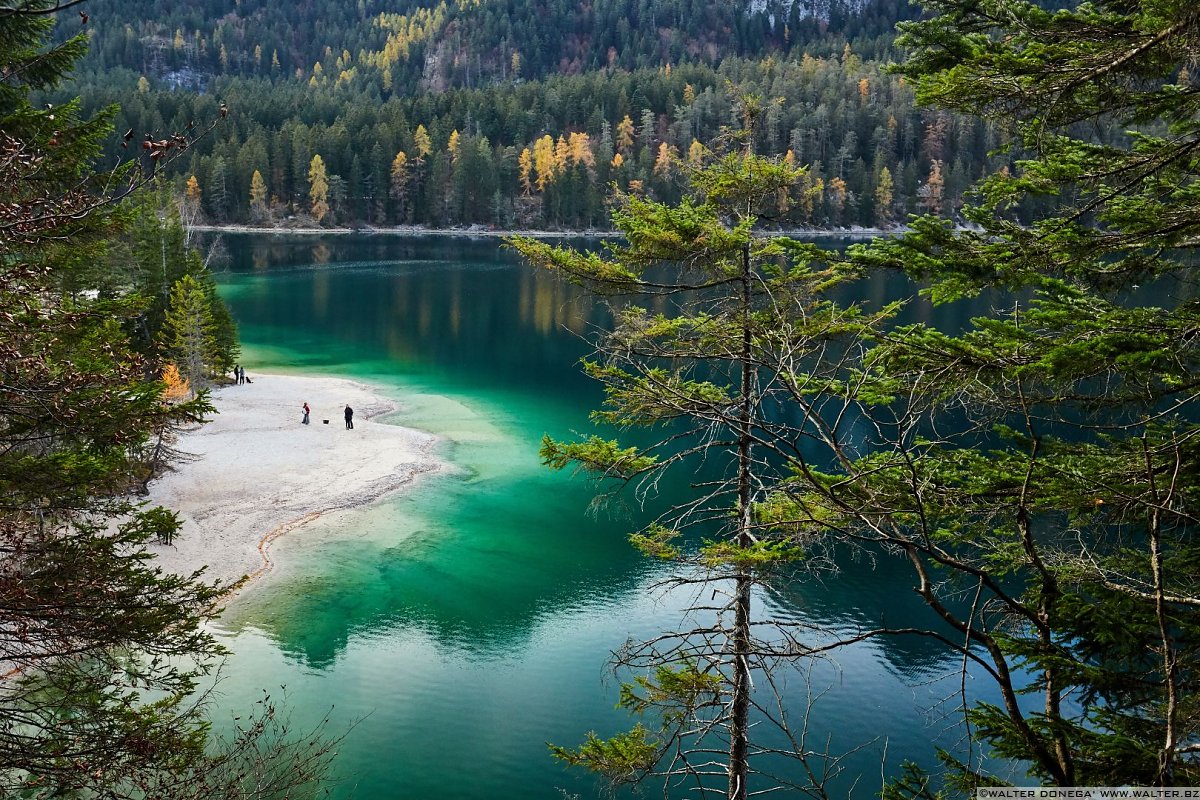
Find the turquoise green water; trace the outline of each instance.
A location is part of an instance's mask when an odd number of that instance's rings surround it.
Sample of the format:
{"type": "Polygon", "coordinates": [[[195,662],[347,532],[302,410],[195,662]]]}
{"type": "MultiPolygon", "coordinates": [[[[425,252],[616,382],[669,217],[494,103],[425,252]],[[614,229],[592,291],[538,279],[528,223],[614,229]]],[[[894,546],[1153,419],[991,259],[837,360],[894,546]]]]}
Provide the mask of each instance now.
{"type": "MultiPolygon", "coordinates": [[[[630,723],[614,706],[617,687],[607,668],[610,653],[624,642],[679,626],[684,598],[650,592],[662,568],[636,555],[623,538],[644,513],[629,507],[589,514],[590,484],[540,467],[536,453],[540,436],[590,430],[586,412],[601,399],[595,386],[579,375],[576,361],[588,348],[580,336],[608,321],[605,312],[567,287],[520,264],[495,243],[373,237],[285,238],[227,237],[234,264],[221,283],[241,328],[246,368],[341,375],[369,380],[401,402],[393,421],[440,435],[439,455],[454,468],[371,507],[319,521],[275,543],[276,572],[230,607],[221,625],[231,652],[215,717],[218,727],[265,689],[284,687],[295,723],[303,728],[330,714],[332,732],[350,731],[339,748],[337,798],[540,798],[601,796],[593,778],[561,767],[548,756],[546,741],[574,745],[588,729],[609,735],[630,723]]],[[[869,743],[851,759],[842,786],[861,776],[856,795],[869,798],[878,790],[881,763],[891,772],[904,756],[929,763],[930,739],[953,747],[960,736],[940,701],[957,685],[942,678],[955,667],[921,642],[888,641],[852,648],[812,669],[812,691],[825,691],[809,723],[817,742],[838,752],[869,743]]],[[[758,600],[776,614],[840,631],[876,625],[885,609],[889,623],[920,618],[921,611],[898,566],[851,563],[836,577],[791,586],[758,600]]],[[[785,675],[789,707],[799,715],[811,690],[802,672],[785,675]]]]}

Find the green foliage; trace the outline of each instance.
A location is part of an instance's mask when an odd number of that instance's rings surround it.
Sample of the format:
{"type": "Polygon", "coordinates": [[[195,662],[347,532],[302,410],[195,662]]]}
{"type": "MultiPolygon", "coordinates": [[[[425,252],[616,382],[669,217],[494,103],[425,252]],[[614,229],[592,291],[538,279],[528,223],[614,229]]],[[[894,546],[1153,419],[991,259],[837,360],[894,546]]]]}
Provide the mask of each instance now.
{"type": "MultiPolygon", "coordinates": [[[[850,258],[862,268],[904,270],[939,304],[986,294],[997,310],[956,327],[920,324],[895,327],[875,337],[844,389],[879,435],[871,448],[818,473],[803,462],[759,511],[782,529],[825,529],[902,552],[914,570],[914,584],[936,618],[965,638],[955,651],[990,674],[1003,702],[976,705],[967,716],[975,736],[997,756],[1022,762],[1040,781],[1061,785],[1174,784],[1194,781],[1200,646],[1194,528],[1197,472],[1194,332],[1200,328],[1192,271],[1197,229],[1197,106],[1184,53],[1197,20],[1192,4],[1093,3],[1055,11],[1017,0],[965,4],[933,1],[930,19],[902,26],[913,55],[902,68],[922,100],[1010,125],[1025,151],[1013,170],[993,174],[982,186],[980,204],[963,212],[979,228],[959,231],[939,218],[915,219],[908,235],[856,248],[850,258]],[[1096,141],[1078,123],[1105,118],[1132,129],[1128,136],[1096,141]],[[1028,225],[1017,224],[1012,211],[1036,198],[1052,199],[1028,225]],[[954,586],[976,595],[969,609],[954,606],[954,586]],[[1137,288],[1152,282],[1154,303],[1137,288]]],[[[968,791],[995,778],[947,756],[947,793],[968,791]]],[[[909,769],[889,790],[896,797],[932,797],[924,777],[909,769]]]]}
{"type": "Polygon", "coordinates": [[[666,526],[656,524],[647,527],[644,531],[631,534],[629,538],[634,547],[649,557],[665,560],[681,560],[684,555],[683,550],[676,543],[680,536],[680,532],[666,526]]]}
{"type": "Polygon", "coordinates": [[[606,259],[596,253],[584,253],[568,248],[555,246],[529,237],[515,236],[506,240],[506,244],[531,260],[535,256],[544,265],[553,269],[575,284],[595,288],[597,292],[617,294],[637,290],[640,281],[639,276],[629,265],[614,260],[606,259]]]}
{"type": "Polygon", "coordinates": [[[540,455],[544,464],[554,469],[562,469],[573,463],[602,477],[614,477],[627,478],[632,477],[653,467],[657,459],[652,456],[642,455],[636,447],[621,448],[618,442],[593,436],[584,441],[563,443],[546,436],[542,440],[540,455]]]}
{"type": "Polygon", "coordinates": [[[653,677],[637,676],[633,682],[622,685],[619,706],[640,715],[652,709],[666,709],[662,719],[669,725],[686,721],[696,710],[719,702],[722,692],[723,677],[719,674],[701,671],[694,663],[681,666],[660,665],[653,670],[653,677]]]}
{"type": "Polygon", "coordinates": [[[112,254],[102,261],[103,271],[99,278],[108,284],[115,295],[133,289],[141,299],[140,313],[127,324],[132,338],[141,353],[157,361],[163,360],[164,327],[170,306],[172,286],[188,275],[202,288],[211,321],[213,373],[222,374],[230,371],[240,352],[236,325],[225,303],[217,294],[215,280],[198,252],[188,246],[188,238],[177,203],[167,182],[159,180],[132,199],[128,230],[115,242],[112,254]]]}
{"type": "MultiPolygon", "coordinates": [[[[1198,773],[1200,626],[1196,589],[1200,558],[1194,534],[1200,465],[1197,452],[1195,252],[1200,216],[1199,107],[1187,55],[1197,21],[1193,4],[1085,4],[1057,12],[1018,0],[934,1],[930,18],[904,27],[915,55],[901,68],[924,100],[989,118],[1012,131],[1011,160],[983,183],[977,205],[963,208],[966,230],[934,216],[914,219],[907,235],[854,248],[845,263],[778,238],[752,236],[778,189],[802,204],[806,175],[769,161],[721,156],[692,172],[697,196],[675,206],[637,195],[619,198],[614,220],[627,242],[609,255],[638,279],[611,289],[703,297],[668,314],[625,307],[589,372],[606,384],[610,398],[596,420],[617,425],[665,424],[674,435],[655,469],[701,454],[768,452],[785,470],[772,475],[765,458],[752,468],[761,496],[703,508],[725,514],[724,535],[700,544],[656,526],[633,539],[645,551],[743,580],[792,562],[814,536],[902,556],[931,615],[925,634],[989,677],[1001,701],[974,705],[966,716],[972,732],[994,755],[1019,762],[1042,782],[1063,785],[1194,783],[1198,773]],[[998,310],[952,325],[894,324],[899,303],[876,309],[831,303],[825,292],[878,269],[905,272],[937,305],[985,296],[998,310]],[[771,303],[729,298],[749,263],[771,303]],[[1114,135],[1079,125],[1099,118],[1133,130],[1114,135]],[[762,412],[769,393],[756,387],[779,387],[778,416],[762,412]],[[701,419],[709,439],[688,440],[701,419]],[[727,205],[741,192],[744,216],[727,205]]],[[[909,767],[885,791],[888,797],[951,797],[998,781],[977,764],[942,753],[946,773],[935,781],[909,767]]],[[[527,248],[533,261],[569,271],[570,259],[527,248]]],[[[650,669],[662,661],[627,659],[650,669]]],[[[867,635],[900,635],[884,627],[867,635]]]]}
{"type": "Polygon", "coordinates": [[[650,731],[639,723],[630,731],[618,734],[608,739],[601,739],[593,732],[589,732],[584,743],[574,750],[554,745],[549,745],[552,755],[570,765],[584,767],[605,777],[614,784],[636,782],[654,767],[661,755],[661,743],[653,737],[650,731]]]}
{"type": "Polygon", "coordinates": [[[887,783],[881,795],[881,800],[942,800],[946,795],[931,789],[931,780],[929,775],[920,769],[918,765],[907,760],[901,766],[901,774],[887,783]]]}
{"type": "Polygon", "coordinates": [[[743,53],[839,56],[848,38],[855,41],[855,52],[878,58],[888,50],[895,19],[912,17],[915,10],[894,1],[874,2],[865,13],[856,13],[858,5],[834,1],[821,19],[794,3],[771,3],[748,11],[719,3],[675,0],[651,4],[629,0],[607,0],[582,8],[565,0],[529,5],[494,6],[486,3],[428,3],[420,7],[322,2],[287,10],[250,0],[232,9],[207,0],[196,5],[194,14],[140,0],[121,5],[109,0],[93,0],[90,5],[96,42],[84,66],[88,71],[131,67],[156,57],[163,70],[190,68],[204,74],[263,78],[300,69],[308,83],[318,61],[323,65],[317,83],[329,92],[364,82],[405,92],[423,80],[432,88],[527,81],[562,72],[592,71],[608,67],[625,70],[696,61],[712,63],[743,53]],[[569,42],[570,34],[579,30],[597,31],[597,35],[569,42]],[[122,29],[130,18],[140,23],[132,33],[122,29]],[[143,30],[159,37],[152,43],[141,39],[143,30]],[[279,69],[271,65],[273,51],[278,56],[279,69]]]}
{"type": "Polygon", "coordinates": [[[803,559],[805,555],[804,548],[797,543],[785,540],[765,540],[743,546],[726,541],[706,543],[699,548],[698,554],[700,562],[712,568],[728,567],[740,572],[766,571],[773,567],[803,559]]]}
{"type": "Polygon", "coordinates": [[[602,740],[593,731],[587,734],[585,740],[578,748],[570,749],[550,744],[552,755],[572,766],[583,767],[602,776],[613,785],[638,783],[654,770],[670,743],[678,738],[678,730],[703,709],[712,707],[720,702],[724,679],[720,674],[700,671],[693,663],[680,666],[658,665],[649,676],[640,676],[621,686],[619,706],[639,715],[654,712],[661,727],[657,735],[640,721],[630,730],[602,740]]]}
{"type": "Polygon", "coordinates": [[[730,404],[731,398],[728,390],[706,381],[688,380],[681,372],[660,368],[646,368],[643,375],[635,375],[617,368],[602,366],[593,362],[584,362],[584,372],[593,378],[602,381],[609,387],[606,403],[612,410],[594,412],[593,419],[597,422],[626,427],[638,425],[648,426],[702,413],[708,409],[730,404]]]}

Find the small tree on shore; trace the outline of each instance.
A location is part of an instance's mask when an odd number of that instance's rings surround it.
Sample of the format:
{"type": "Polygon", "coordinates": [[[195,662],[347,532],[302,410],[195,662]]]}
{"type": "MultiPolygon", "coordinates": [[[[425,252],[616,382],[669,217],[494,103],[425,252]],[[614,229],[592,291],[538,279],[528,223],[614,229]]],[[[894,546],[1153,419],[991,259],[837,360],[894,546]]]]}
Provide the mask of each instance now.
{"type": "Polygon", "coordinates": [[[162,332],[163,351],[174,359],[179,374],[191,389],[192,394],[208,386],[219,362],[219,350],[216,338],[216,328],[206,291],[192,275],[184,275],[171,289],[170,300],[162,332]]]}

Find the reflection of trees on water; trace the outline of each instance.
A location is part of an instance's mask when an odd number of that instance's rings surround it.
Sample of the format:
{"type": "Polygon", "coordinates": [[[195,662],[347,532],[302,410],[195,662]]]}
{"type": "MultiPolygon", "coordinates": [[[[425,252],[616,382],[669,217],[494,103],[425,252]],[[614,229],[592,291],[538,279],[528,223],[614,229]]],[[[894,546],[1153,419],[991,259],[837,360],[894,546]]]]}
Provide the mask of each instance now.
{"type": "MultiPolygon", "coordinates": [[[[257,299],[247,295],[244,316],[278,331],[300,325],[298,337],[332,345],[352,346],[358,358],[396,361],[408,365],[416,363],[484,385],[491,383],[509,384],[517,373],[532,387],[565,381],[577,386],[588,383],[573,367],[588,345],[579,337],[608,322],[605,308],[582,302],[576,288],[516,263],[496,250],[496,242],[491,243],[493,259],[466,263],[447,260],[336,261],[324,269],[294,268],[278,272],[257,299]]],[[[238,250],[242,265],[272,245],[256,245],[238,250]]],[[[365,256],[352,247],[350,253],[334,252],[336,258],[365,256]]],[[[280,258],[288,252],[277,248],[269,257],[280,258]]],[[[284,347],[298,345],[283,340],[284,347]]]]}

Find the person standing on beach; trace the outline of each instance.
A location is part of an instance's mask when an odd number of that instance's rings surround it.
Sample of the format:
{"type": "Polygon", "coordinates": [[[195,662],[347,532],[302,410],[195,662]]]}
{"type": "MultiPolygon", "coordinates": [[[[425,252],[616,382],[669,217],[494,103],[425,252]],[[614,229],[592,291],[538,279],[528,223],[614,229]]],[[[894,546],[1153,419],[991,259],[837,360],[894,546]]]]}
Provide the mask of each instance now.
{"type": "Polygon", "coordinates": [[[344,411],[344,416],[346,429],[354,429],[353,420],[353,409],[347,404],[344,411]]]}
{"type": "Polygon", "coordinates": [[[234,375],[233,376],[235,385],[239,383],[240,369],[240,365],[235,364],[233,371],[234,375]]]}
{"type": "Polygon", "coordinates": [[[304,402],[302,407],[303,415],[302,424],[308,425],[310,421],[309,419],[310,415],[310,408],[307,402],[304,402]]]}

